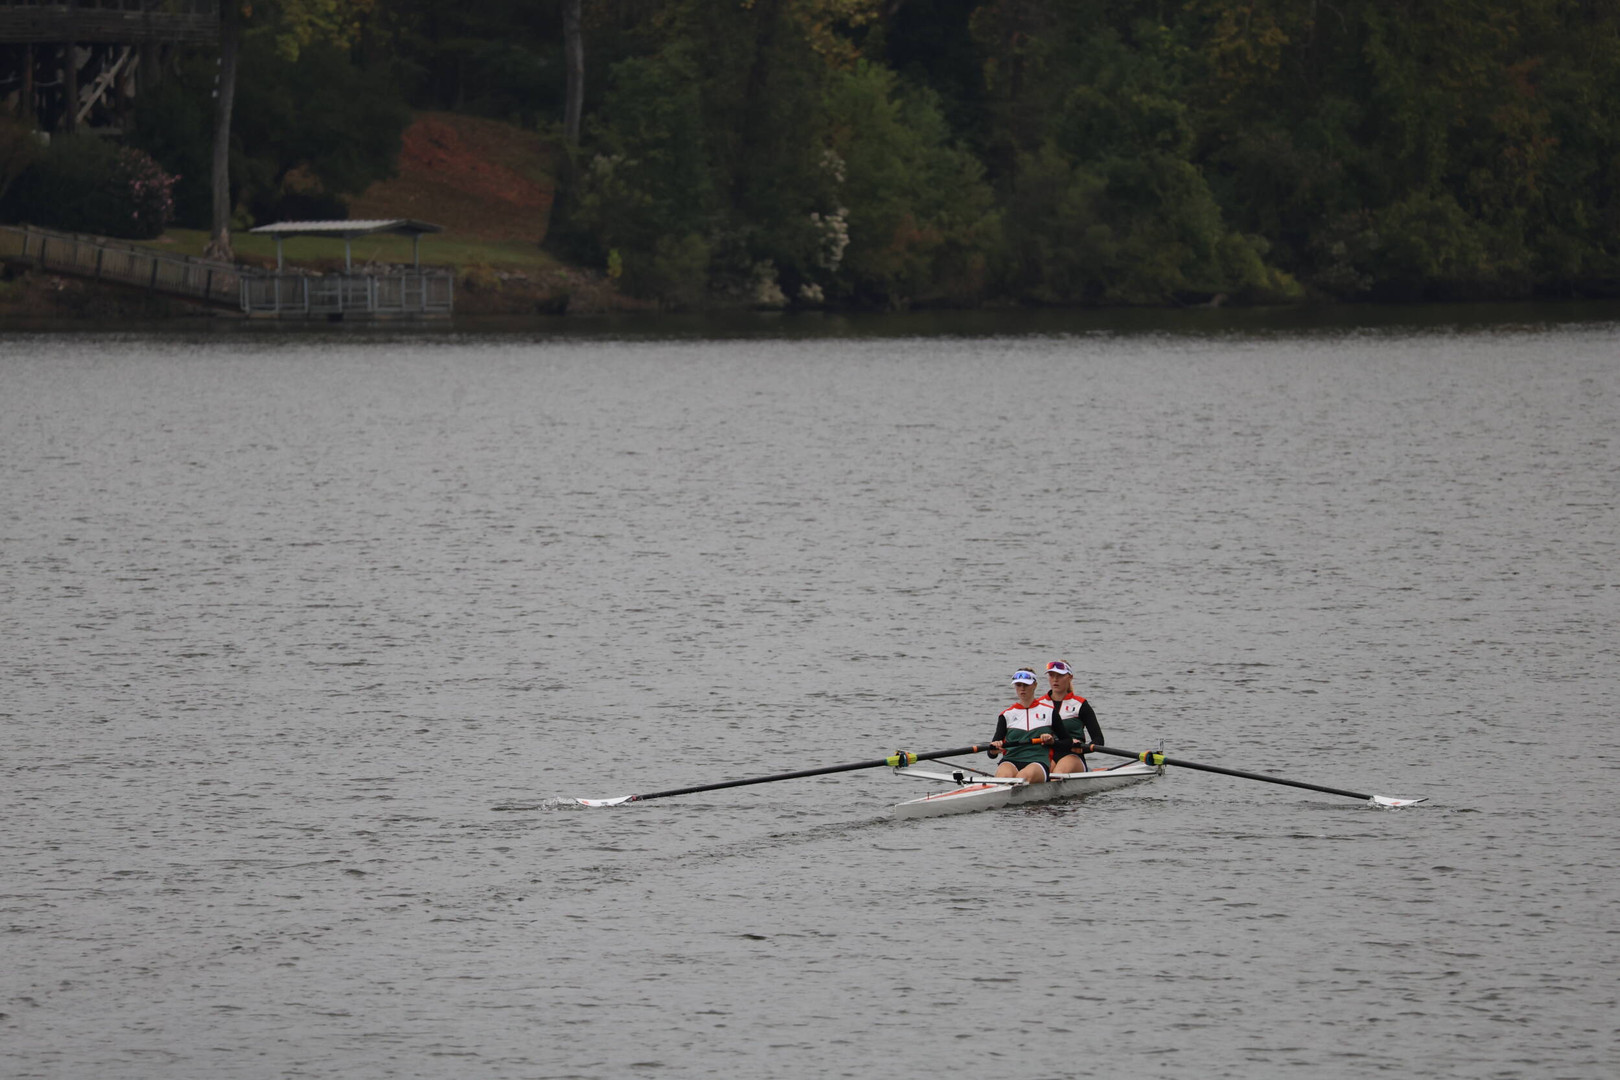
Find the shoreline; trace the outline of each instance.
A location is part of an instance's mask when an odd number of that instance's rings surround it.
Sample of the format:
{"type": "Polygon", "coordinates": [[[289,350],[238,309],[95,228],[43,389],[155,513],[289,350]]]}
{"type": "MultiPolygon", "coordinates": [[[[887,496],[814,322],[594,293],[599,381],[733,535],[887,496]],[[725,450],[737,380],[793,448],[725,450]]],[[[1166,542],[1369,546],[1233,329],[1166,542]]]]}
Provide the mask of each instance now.
{"type": "Polygon", "coordinates": [[[426,337],[444,333],[547,334],[668,338],[1013,336],[1026,335],[1154,334],[1206,336],[1213,334],[1335,334],[1395,329],[1528,331],[1545,325],[1620,323],[1620,299],[1567,298],[1484,302],[1343,303],[1313,302],[1274,306],[1064,308],[1042,307],[917,308],[891,312],[838,309],[714,309],[674,312],[621,296],[605,279],[570,270],[542,277],[507,272],[473,281],[465,270],[458,278],[455,314],[450,319],[308,320],[251,318],[122,286],[27,269],[0,279],[0,334],[80,332],[349,333],[426,337]]]}
{"type": "MultiPolygon", "coordinates": [[[[14,264],[0,271],[0,329],[17,320],[57,319],[108,320],[217,319],[227,321],[251,321],[236,312],[210,309],[186,300],[156,295],[125,284],[87,279],[14,264]]],[[[658,313],[657,305],[621,295],[604,276],[563,266],[545,271],[497,270],[485,266],[455,267],[457,316],[598,314],[608,312],[658,313]]],[[[318,272],[325,268],[318,265],[305,268],[318,272]]]]}

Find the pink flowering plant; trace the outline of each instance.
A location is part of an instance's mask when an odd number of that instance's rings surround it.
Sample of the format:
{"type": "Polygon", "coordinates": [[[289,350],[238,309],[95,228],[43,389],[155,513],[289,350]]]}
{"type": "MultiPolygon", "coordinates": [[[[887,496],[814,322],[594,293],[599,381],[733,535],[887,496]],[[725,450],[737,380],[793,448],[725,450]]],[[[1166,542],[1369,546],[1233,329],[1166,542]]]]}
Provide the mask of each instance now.
{"type": "Polygon", "coordinates": [[[135,237],[155,237],[162,233],[174,215],[173,189],[180,176],[165,173],[155,160],[139,149],[126,147],[119,150],[111,184],[115,193],[127,202],[130,234],[135,237]]]}

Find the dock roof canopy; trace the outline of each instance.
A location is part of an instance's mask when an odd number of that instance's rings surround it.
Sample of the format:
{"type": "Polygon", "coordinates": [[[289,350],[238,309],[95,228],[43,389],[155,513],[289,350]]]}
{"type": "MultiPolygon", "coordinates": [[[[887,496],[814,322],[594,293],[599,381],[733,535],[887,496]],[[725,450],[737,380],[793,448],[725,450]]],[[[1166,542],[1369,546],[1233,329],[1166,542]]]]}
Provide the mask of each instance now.
{"type": "Polygon", "coordinates": [[[441,232],[444,228],[439,225],[407,219],[360,219],[354,220],[292,221],[269,224],[250,229],[250,233],[280,236],[323,236],[349,238],[379,233],[392,233],[409,236],[441,232]]]}
{"type": "Polygon", "coordinates": [[[277,271],[284,268],[282,243],[287,237],[306,236],[341,238],[345,241],[345,272],[352,272],[352,255],[351,240],[357,237],[382,233],[392,233],[407,236],[413,239],[413,262],[420,268],[420,239],[423,234],[442,232],[443,226],[409,219],[359,219],[353,220],[287,221],[250,228],[249,233],[274,236],[277,246],[277,271]]]}

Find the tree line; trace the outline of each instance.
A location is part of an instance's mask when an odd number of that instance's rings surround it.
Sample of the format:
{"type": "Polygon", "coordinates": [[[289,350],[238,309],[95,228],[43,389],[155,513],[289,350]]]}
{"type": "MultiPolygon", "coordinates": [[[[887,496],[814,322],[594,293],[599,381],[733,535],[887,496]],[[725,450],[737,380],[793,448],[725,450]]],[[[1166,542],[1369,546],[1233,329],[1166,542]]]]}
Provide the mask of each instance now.
{"type": "MultiPolygon", "coordinates": [[[[272,214],[292,200],[338,200],[387,172],[411,107],[461,110],[542,129],[568,148],[548,242],[569,258],[609,271],[627,291],[683,305],[719,302],[881,305],[1016,303],[1061,305],[1261,302],[1309,296],[1408,300],[1620,293],[1620,5],[1611,0],[661,0],[264,0],[233,11],[241,48],[225,210],[272,214]]],[[[209,187],[219,56],[194,56],[144,105],[137,142],[180,179],[175,212],[193,223],[220,200],[209,187]]]]}

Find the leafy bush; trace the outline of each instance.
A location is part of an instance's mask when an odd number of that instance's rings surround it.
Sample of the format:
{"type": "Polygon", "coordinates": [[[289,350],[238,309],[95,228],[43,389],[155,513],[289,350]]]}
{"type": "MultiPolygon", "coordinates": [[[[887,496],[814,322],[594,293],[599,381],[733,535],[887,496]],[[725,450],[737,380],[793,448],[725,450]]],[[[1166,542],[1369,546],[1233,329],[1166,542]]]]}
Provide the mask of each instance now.
{"type": "Polygon", "coordinates": [[[1169,155],[1152,153],[1085,164],[1073,163],[1053,145],[1020,159],[1017,182],[1009,201],[1005,279],[1013,294],[1042,304],[1158,304],[1201,301],[1220,294],[1255,302],[1296,299],[1302,292],[1291,276],[1265,264],[1266,243],[1228,229],[1202,175],[1189,163],[1169,155]]]}
{"type": "Polygon", "coordinates": [[[30,126],[11,116],[0,113],[0,204],[12,184],[41,156],[42,149],[30,126]]]}
{"type": "MultiPolygon", "coordinates": [[[[179,177],[172,191],[175,205],[174,222],[186,228],[207,229],[211,225],[213,101],[209,93],[217,66],[214,60],[198,56],[186,57],[177,73],[149,87],[144,85],[137,99],[135,119],[129,143],[142,149],[179,177]]],[[[240,173],[232,166],[233,191],[240,188],[240,173]]]]}
{"type": "Polygon", "coordinates": [[[119,150],[112,180],[114,192],[127,193],[130,220],[135,230],[125,235],[143,238],[160,236],[174,216],[173,189],[178,178],[164,172],[155,160],[139,149],[125,146],[119,150]]]}
{"type": "Polygon", "coordinates": [[[251,210],[256,221],[318,221],[347,220],[349,213],[347,201],[340,196],[321,191],[301,191],[284,189],[279,196],[256,201],[251,210]]]}
{"type": "Polygon", "coordinates": [[[1506,230],[1495,229],[1466,212],[1449,193],[1413,194],[1386,209],[1379,217],[1379,234],[1384,240],[1373,261],[1379,282],[1375,295],[1398,299],[1443,299],[1524,291],[1517,279],[1527,275],[1528,255],[1506,230]]]}
{"type": "Polygon", "coordinates": [[[75,232],[142,240],[160,235],[171,219],[174,208],[172,191],[177,178],[164,172],[152,158],[141,150],[113,145],[91,136],[74,136],[57,139],[13,185],[0,209],[7,219],[75,232]]]}
{"type": "Polygon", "coordinates": [[[689,234],[683,237],[671,236],[658,237],[651,251],[635,251],[623,259],[621,285],[629,295],[661,298],[666,303],[674,307],[687,308],[700,305],[704,297],[711,255],[710,245],[698,234],[689,234]]]}

